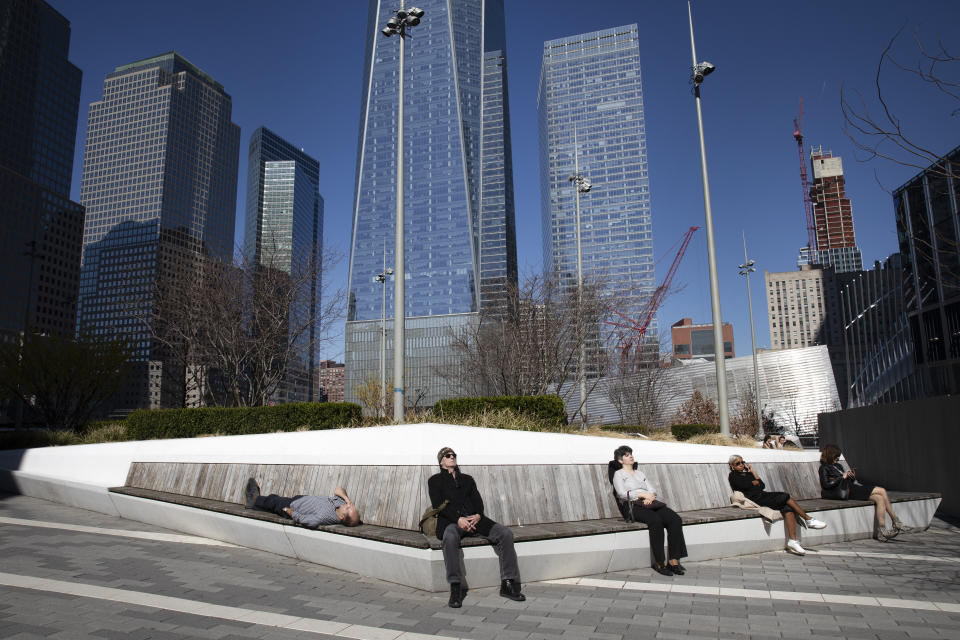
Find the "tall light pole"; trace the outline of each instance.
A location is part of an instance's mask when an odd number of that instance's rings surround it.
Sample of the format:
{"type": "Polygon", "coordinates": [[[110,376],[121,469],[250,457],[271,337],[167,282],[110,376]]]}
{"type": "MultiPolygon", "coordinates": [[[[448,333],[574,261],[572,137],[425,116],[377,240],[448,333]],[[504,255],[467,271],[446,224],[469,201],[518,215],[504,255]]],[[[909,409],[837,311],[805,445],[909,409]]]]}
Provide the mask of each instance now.
{"type": "Polygon", "coordinates": [[[719,414],[721,434],[725,436],[730,435],[722,329],[722,320],[719,296],[718,279],[708,178],[700,93],[700,86],[706,76],[715,71],[715,66],[707,61],[698,62],[696,57],[692,17],[692,10],[688,0],[688,12],[693,63],[692,74],[698,122],[702,175],[705,209],[705,228],[707,239],[710,291],[714,339],[714,351],[716,370],[719,414]]]}
{"type": "Polygon", "coordinates": [[[581,422],[581,429],[586,428],[586,413],[585,409],[586,397],[586,372],[585,328],[583,318],[583,279],[582,256],[581,227],[580,194],[589,192],[593,185],[579,172],[577,131],[575,126],[574,135],[575,170],[567,180],[575,184],[575,211],[577,258],[578,315],[579,345],[579,369],[578,376],[579,380],[580,402],[579,411],[581,422]]]}
{"type": "Polygon", "coordinates": [[[376,276],[376,281],[381,284],[382,295],[381,314],[381,333],[380,356],[380,373],[381,409],[385,414],[386,408],[386,388],[385,359],[385,342],[386,338],[385,319],[385,307],[386,285],[387,278],[395,273],[392,268],[386,268],[385,261],[385,251],[383,255],[384,263],[384,270],[376,276]]]}
{"type": "Polygon", "coordinates": [[[752,301],[752,297],[750,285],[750,273],[755,272],[756,268],[754,267],[755,261],[748,258],[745,237],[745,232],[743,232],[743,241],[745,262],[739,265],[739,274],[746,277],[746,282],[750,320],[754,375],[754,385],[755,405],[757,416],[759,430],[763,433],[763,426],[760,399],[760,392],[758,368],[752,301]]]}
{"type": "Polygon", "coordinates": [[[404,56],[406,29],[418,25],[424,13],[421,9],[414,7],[409,10],[399,9],[388,20],[381,33],[385,36],[399,35],[398,96],[397,152],[396,185],[395,271],[394,306],[394,363],[393,388],[394,407],[393,418],[395,423],[401,423],[404,417],[405,290],[404,223],[404,56]]]}

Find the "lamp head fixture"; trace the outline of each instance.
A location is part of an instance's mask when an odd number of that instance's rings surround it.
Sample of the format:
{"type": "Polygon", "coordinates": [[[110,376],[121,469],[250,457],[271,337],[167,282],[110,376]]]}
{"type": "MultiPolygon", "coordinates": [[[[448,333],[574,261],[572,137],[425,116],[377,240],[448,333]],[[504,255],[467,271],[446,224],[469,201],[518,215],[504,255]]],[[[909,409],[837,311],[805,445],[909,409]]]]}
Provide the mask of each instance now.
{"type": "Polygon", "coordinates": [[[709,75],[716,70],[716,66],[706,60],[697,64],[693,68],[693,80],[695,86],[699,86],[707,75],[709,75]]]}

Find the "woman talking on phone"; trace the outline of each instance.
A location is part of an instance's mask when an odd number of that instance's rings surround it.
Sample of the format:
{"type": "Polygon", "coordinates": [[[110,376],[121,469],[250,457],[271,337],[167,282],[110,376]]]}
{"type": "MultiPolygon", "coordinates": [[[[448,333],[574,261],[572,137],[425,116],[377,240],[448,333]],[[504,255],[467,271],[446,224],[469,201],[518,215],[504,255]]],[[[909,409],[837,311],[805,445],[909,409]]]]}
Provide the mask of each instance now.
{"type": "Polygon", "coordinates": [[[732,490],[742,492],[745,497],[758,505],[779,510],[783,515],[788,538],[785,548],[788,552],[803,556],[806,552],[797,540],[796,529],[797,518],[799,517],[804,525],[812,529],[822,529],[826,527],[826,523],[813,518],[804,511],[787,492],[771,492],[765,491],[765,484],[757,475],[752,466],[745,462],[740,455],[732,455],[728,462],[731,470],[727,478],[732,490]]]}

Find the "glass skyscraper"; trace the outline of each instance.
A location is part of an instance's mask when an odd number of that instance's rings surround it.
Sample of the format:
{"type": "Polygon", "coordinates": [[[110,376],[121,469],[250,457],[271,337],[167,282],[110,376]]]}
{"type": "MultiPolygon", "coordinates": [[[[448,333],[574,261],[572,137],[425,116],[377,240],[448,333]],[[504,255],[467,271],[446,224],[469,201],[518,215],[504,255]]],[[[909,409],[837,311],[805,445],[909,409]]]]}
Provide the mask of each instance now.
{"type": "Polygon", "coordinates": [[[0,282],[4,283],[0,304],[0,340],[12,340],[22,331],[71,336],[74,330],[84,211],[81,206],[69,200],[79,104],[81,71],[69,61],[70,22],[42,0],[3,0],[0,4],[0,224],[0,282]]]}
{"type": "MultiPolygon", "coordinates": [[[[475,320],[480,309],[497,304],[516,275],[512,172],[507,97],[503,0],[466,0],[454,3],[443,0],[428,0],[418,4],[426,14],[406,42],[404,153],[405,168],[406,350],[407,401],[428,404],[451,393],[439,372],[456,369],[458,363],[448,347],[454,333],[475,320]]],[[[399,47],[396,38],[384,38],[379,32],[397,6],[384,0],[371,0],[368,21],[354,211],[350,255],[345,356],[347,400],[353,399],[355,386],[379,374],[381,315],[393,318],[392,280],[380,285],[376,276],[394,263],[399,47]],[[382,286],[387,286],[386,305],[382,305],[382,286]]],[[[387,359],[392,362],[392,322],[387,322],[387,359]]]]}
{"type": "MultiPolygon", "coordinates": [[[[539,94],[541,196],[544,264],[568,287],[577,286],[577,233],[574,183],[568,180],[578,165],[580,174],[592,183],[592,190],[580,197],[583,278],[603,281],[612,290],[617,291],[617,312],[637,320],[655,287],[652,228],[640,56],[637,25],[633,24],[544,42],[539,94]]],[[[657,340],[656,319],[648,327],[646,340],[657,340]]]]}
{"type": "Polygon", "coordinates": [[[302,301],[302,308],[290,310],[299,345],[297,356],[278,392],[278,401],[314,401],[316,393],[315,386],[312,382],[317,359],[316,353],[317,327],[316,309],[320,301],[320,264],[323,239],[323,200],[319,193],[319,162],[263,126],[253,133],[249,144],[245,236],[245,259],[267,268],[274,268],[293,274],[295,278],[310,278],[309,296],[302,301]],[[301,323],[308,323],[308,329],[300,334],[301,323]]]}
{"type": "Polygon", "coordinates": [[[134,349],[135,367],[113,409],[121,411],[143,407],[176,406],[184,398],[185,372],[164,361],[163,350],[153,342],[142,318],[151,314],[156,283],[177,281],[199,255],[228,261],[232,259],[240,128],[231,122],[232,100],[221,85],[180,55],[172,52],[119,67],[105,79],[102,99],[90,105],[80,201],[86,206],[77,324],[80,331],[125,337],[134,349]]]}

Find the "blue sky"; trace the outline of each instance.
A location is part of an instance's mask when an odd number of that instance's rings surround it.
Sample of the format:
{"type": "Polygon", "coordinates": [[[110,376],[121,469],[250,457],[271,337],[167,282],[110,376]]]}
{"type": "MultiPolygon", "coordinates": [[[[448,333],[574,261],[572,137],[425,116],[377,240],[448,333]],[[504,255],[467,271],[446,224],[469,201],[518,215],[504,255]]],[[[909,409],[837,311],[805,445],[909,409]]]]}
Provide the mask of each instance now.
{"type": "MultiPolygon", "coordinates": [[[[762,272],[795,270],[796,253],[805,240],[797,150],[792,134],[800,97],[804,100],[805,141],[842,155],[857,237],[867,266],[897,250],[890,192],[918,171],[881,161],[863,162],[843,130],[839,88],[872,96],[878,59],[889,38],[904,29],[893,50],[903,62],[914,64],[919,56],[911,39],[915,28],[928,45],[942,38],[948,49],[960,54],[960,3],[954,0],[802,1],[793,2],[696,0],[693,5],[698,57],[718,66],[702,93],[723,318],[734,325],[737,355],[750,354],[750,340],[746,290],[736,268],[743,259],[742,230],[759,269],[752,282],[758,346],[770,346],[762,272]]],[[[104,76],[118,66],[175,49],[220,82],[233,98],[233,119],[241,128],[236,240],[242,241],[247,146],[251,132],[263,124],[320,160],[320,191],[326,202],[325,241],[347,256],[352,204],[367,2],[212,0],[145,2],[134,0],[48,0],[72,22],[71,61],[84,71],[72,197],[78,201],[88,105],[100,98],[104,76]]],[[[659,260],[690,226],[704,223],[694,100],[688,80],[691,61],[686,2],[679,0],[595,0],[591,2],[506,0],[507,48],[520,266],[525,271],[540,269],[540,212],[536,98],[543,41],[633,22],[638,22],[646,112],[655,254],[659,260]]],[[[909,133],[940,154],[960,144],[957,105],[891,67],[881,76],[889,103],[909,133]]],[[[683,288],[668,298],[658,314],[661,332],[682,317],[711,322],[705,235],[697,233],[673,283],[683,288]]],[[[342,359],[343,341],[337,338],[322,356],[342,359]]],[[[345,287],[346,258],[331,278],[345,287]]],[[[672,256],[658,264],[657,280],[663,279],[672,256]]]]}

